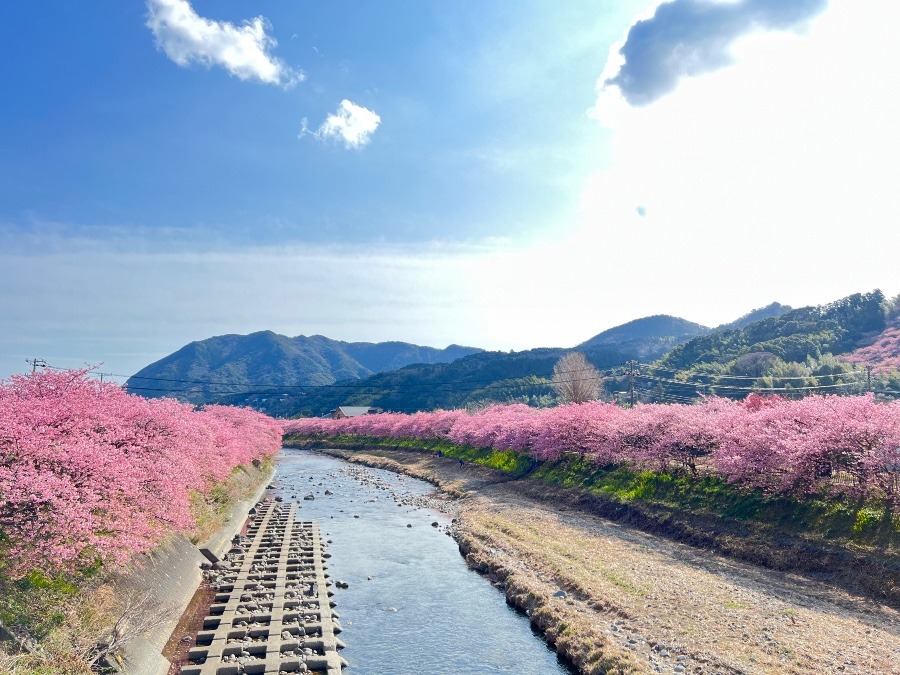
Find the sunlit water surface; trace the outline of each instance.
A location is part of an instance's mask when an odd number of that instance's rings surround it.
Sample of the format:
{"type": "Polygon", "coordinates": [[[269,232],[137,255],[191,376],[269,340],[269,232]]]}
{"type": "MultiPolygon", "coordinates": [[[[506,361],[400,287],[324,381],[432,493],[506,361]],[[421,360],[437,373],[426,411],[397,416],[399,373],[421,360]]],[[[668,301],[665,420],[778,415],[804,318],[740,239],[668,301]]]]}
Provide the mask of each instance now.
{"type": "Polygon", "coordinates": [[[300,520],[319,520],[323,540],[330,540],[328,570],[332,579],[349,583],[349,589],[334,589],[346,649],[340,654],[351,663],[347,675],[516,673],[521,674],[571,673],[531,629],[527,618],[507,606],[503,594],[466,566],[453,539],[443,532],[450,522],[449,516],[420,505],[398,505],[397,500],[418,502],[433,489],[428,483],[382,470],[363,468],[310,451],[284,449],[279,457],[273,494],[298,502],[300,520]],[[311,501],[302,498],[311,494],[316,498],[311,501]]]}

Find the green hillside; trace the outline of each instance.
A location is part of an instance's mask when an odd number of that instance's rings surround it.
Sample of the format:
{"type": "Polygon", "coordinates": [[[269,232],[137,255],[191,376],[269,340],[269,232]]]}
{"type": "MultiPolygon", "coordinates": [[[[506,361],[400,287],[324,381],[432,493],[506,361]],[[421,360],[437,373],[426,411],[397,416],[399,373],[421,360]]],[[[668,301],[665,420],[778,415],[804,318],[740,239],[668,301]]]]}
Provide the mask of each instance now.
{"type": "MultiPolygon", "coordinates": [[[[267,331],[245,336],[227,335],[193,343],[137,373],[127,383],[129,390],[149,396],[175,395],[194,402],[217,402],[251,406],[276,416],[323,415],[342,405],[364,405],[402,412],[517,402],[539,407],[557,403],[550,381],[553,365],[568,349],[544,348],[514,353],[482,351],[454,345],[442,350],[399,342],[347,343],[320,336],[290,338],[267,331]]],[[[658,315],[639,319],[605,331],[576,346],[603,375],[601,398],[626,402],[690,402],[705,394],[742,398],[754,390],[796,396],[811,393],[875,393],[891,397],[900,384],[896,369],[877,368],[871,358],[894,352],[880,346],[893,335],[887,321],[900,311],[897,301],[887,301],[880,290],[849,296],[826,305],[793,309],[777,303],[750,312],[734,322],[712,329],[672,316],[658,315]],[[866,345],[875,345],[853,363],[852,353],[866,345]]]]}
{"type": "Polygon", "coordinates": [[[854,350],[861,340],[884,329],[886,324],[886,300],[880,289],[869,293],[855,294],[826,305],[802,308],[752,323],[741,328],[721,330],[695,338],[675,348],[660,360],[659,366],[676,371],[700,367],[705,364],[728,364],[748,353],[770,353],[785,361],[803,362],[810,356],[819,356],[826,353],[839,354],[854,350]]]}
{"type": "MultiPolygon", "coordinates": [[[[894,311],[896,301],[887,301],[880,289],[867,293],[858,293],[825,305],[800,308],[734,328],[718,329],[706,335],[699,336],[675,348],[655,363],[642,365],[636,378],[638,393],[637,400],[688,402],[700,395],[719,395],[741,398],[755,390],[791,396],[819,393],[853,394],[871,390],[890,396],[891,388],[857,365],[839,357],[871,342],[886,329],[887,317],[894,311]]],[[[626,386],[620,377],[615,386],[621,390],[626,386]]]]}
{"type": "Polygon", "coordinates": [[[191,343],[172,354],[144,368],[126,382],[127,390],[149,397],[173,396],[196,403],[216,402],[236,393],[271,391],[286,387],[330,385],[338,381],[354,380],[412,363],[433,363],[455,359],[481,350],[453,345],[442,350],[400,342],[372,343],[347,343],[320,336],[288,337],[269,331],[264,331],[246,335],[223,335],[191,343]]]}
{"type": "Polygon", "coordinates": [[[711,329],[680,318],[667,315],[654,315],[629,322],[607,330],[580,344],[577,349],[588,350],[605,346],[614,346],[640,360],[651,360],[659,358],[676,346],[683,343],[696,336],[709,333],[711,329]]]}

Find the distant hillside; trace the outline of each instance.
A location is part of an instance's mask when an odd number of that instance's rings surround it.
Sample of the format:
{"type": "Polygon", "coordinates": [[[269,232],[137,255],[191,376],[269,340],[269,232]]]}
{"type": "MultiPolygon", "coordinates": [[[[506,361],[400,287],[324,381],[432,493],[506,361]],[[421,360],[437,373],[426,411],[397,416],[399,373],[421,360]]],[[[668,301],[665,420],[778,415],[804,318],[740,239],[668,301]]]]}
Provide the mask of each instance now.
{"type": "Polygon", "coordinates": [[[792,310],[792,307],[775,302],[762,308],[755,309],[731,323],[721,325],[715,328],[716,331],[725,330],[730,330],[743,328],[753,323],[766,319],[780,316],[792,310]]]}
{"type": "MultiPolygon", "coordinates": [[[[522,402],[531,405],[550,405],[555,397],[549,383],[553,367],[561,356],[571,350],[544,348],[519,352],[483,352],[470,355],[449,363],[409,365],[398,370],[374,375],[361,380],[341,382],[329,387],[233,396],[222,401],[228,403],[251,406],[274,415],[287,416],[297,415],[314,416],[322,415],[341,405],[373,406],[396,412],[412,412],[442,408],[455,408],[499,402],[522,402]]],[[[632,356],[609,345],[583,350],[592,364],[601,369],[620,365],[632,356]]]]}
{"type": "Polygon", "coordinates": [[[307,336],[287,337],[268,330],[247,335],[223,335],[191,343],[172,354],[144,368],[126,382],[127,390],[149,397],[174,396],[196,403],[216,401],[222,397],[237,392],[246,392],[249,386],[267,391],[271,388],[330,385],[339,380],[354,380],[413,363],[438,363],[455,359],[481,350],[453,345],[442,350],[400,342],[372,343],[351,343],[333,340],[323,336],[307,336]]]}
{"type": "Polygon", "coordinates": [[[516,402],[542,407],[557,402],[549,382],[555,362],[568,351],[579,350],[603,373],[602,395],[606,400],[690,402],[708,394],[741,397],[756,389],[798,395],[820,390],[824,393],[860,393],[869,389],[886,396],[900,390],[900,375],[871,376],[866,370],[837,356],[844,355],[859,364],[882,358],[890,368],[900,347],[900,326],[894,323],[886,331],[889,312],[898,310],[879,291],[851,296],[823,306],[792,309],[775,302],[715,329],[667,315],[646,317],[606,330],[572,349],[544,348],[514,353],[490,352],[454,345],[442,350],[400,342],[350,343],[319,336],[289,338],[269,331],[245,335],[226,335],[195,342],[140,371],[127,381],[128,390],[149,396],[174,395],[197,403],[216,402],[250,406],[276,416],[322,415],[341,405],[363,405],[404,412],[516,402]],[[639,365],[625,367],[630,360],[639,365]]]}
{"type": "Polygon", "coordinates": [[[884,330],[872,338],[871,342],[841,357],[851,363],[869,367],[876,373],[883,374],[892,371],[900,371],[900,316],[895,316],[889,322],[884,330]]]}
{"type": "Polygon", "coordinates": [[[836,355],[854,350],[865,337],[883,331],[886,325],[885,298],[880,289],[869,293],[852,295],[827,305],[797,309],[731,330],[721,330],[697,337],[675,348],[660,361],[661,367],[676,371],[694,368],[701,364],[726,364],[744,355],[752,353],[768,353],[786,362],[802,362],[809,357],[828,353],[836,355]]]}
{"type": "Polygon", "coordinates": [[[591,349],[603,346],[614,346],[640,360],[654,360],[662,356],[674,347],[687,341],[694,337],[708,333],[711,329],[680,318],[667,315],[654,315],[629,322],[607,330],[580,344],[576,349],[591,349]]]}
{"type": "Polygon", "coordinates": [[[607,330],[573,349],[545,348],[512,353],[500,352],[481,352],[444,364],[417,364],[355,381],[338,382],[335,386],[307,390],[233,396],[224,402],[255,407],[275,415],[321,415],[341,405],[374,406],[393,411],[404,412],[484,405],[495,402],[519,402],[537,406],[555,404],[555,394],[550,385],[553,366],[568,351],[582,351],[593,365],[602,370],[623,366],[629,360],[649,360],[667,352],[672,346],[710,329],[677,317],[655,316],[641,319],[607,330]]]}

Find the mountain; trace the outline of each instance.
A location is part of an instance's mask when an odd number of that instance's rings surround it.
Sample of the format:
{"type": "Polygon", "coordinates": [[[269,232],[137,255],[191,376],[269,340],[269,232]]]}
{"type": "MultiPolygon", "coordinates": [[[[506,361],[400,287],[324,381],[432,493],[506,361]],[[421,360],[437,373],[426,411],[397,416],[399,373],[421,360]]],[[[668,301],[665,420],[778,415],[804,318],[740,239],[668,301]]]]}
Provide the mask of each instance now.
{"type": "Polygon", "coordinates": [[[720,330],[697,337],[675,348],[661,359],[660,365],[671,372],[695,368],[701,364],[729,364],[739,357],[753,353],[769,353],[785,362],[802,362],[811,356],[816,357],[828,353],[836,355],[852,351],[865,339],[884,330],[886,326],[886,300],[880,289],[869,293],[855,294],[825,305],[800,308],[748,324],[740,328],[720,330]]]}
{"type": "Polygon", "coordinates": [[[780,316],[792,310],[792,307],[775,302],[764,307],[753,310],[733,322],[716,327],[715,331],[739,329],[743,328],[751,324],[768,318],[772,318],[780,316]]]}
{"type": "MultiPolygon", "coordinates": [[[[493,402],[519,402],[531,405],[550,405],[555,399],[550,383],[553,367],[562,355],[572,350],[553,348],[542,348],[519,352],[483,352],[472,354],[448,363],[411,365],[358,380],[347,380],[328,387],[285,390],[260,394],[240,394],[222,399],[223,403],[253,407],[273,415],[286,416],[298,415],[313,416],[323,415],[341,405],[373,406],[396,412],[410,412],[486,405],[493,402]]],[[[583,350],[590,362],[601,370],[623,364],[633,356],[614,347],[602,345],[583,350]]]]}
{"type": "Polygon", "coordinates": [[[709,333],[711,329],[684,319],[667,315],[654,315],[629,322],[607,330],[578,345],[577,349],[588,350],[605,346],[613,346],[639,360],[655,360],[677,346],[699,335],[709,333]]]}
{"type": "Polygon", "coordinates": [[[400,342],[370,343],[348,343],[317,335],[287,337],[268,330],[247,335],[229,334],[191,343],[168,356],[144,368],[130,378],[125,385],[128,390],[148,397],[175,396],[196,403],[216,401],[229,394],[246,391],[248,387],[264,391],[285,387],[330,385],[337,381],[358,379],[413,363],[440,363],[481,351],[477,349],[452,345],[444,349],[439,349],[400,342]]]}
{"type": "Polygon", "coordinates": [[[226,335],[192,343],[132,376],[126,385],[130,391],[149,396],[174,395],[196,403],[215,402],[250,406],[276,416],[322,415],[341,405],[366,405],[401,412],[516,402],[539,406],[552,405],[556,399],[550,383],[554,363],[568,351],[579,350],[603,373],[603,398],[623,400],[689,402],[704,393],[742,397],[753,390],[808,392],[823,386],[826,393],[852,393],[868,382],[878,392],[900,388],[900,381],[865,379],[866,372],[837,357],[866,345],[877,345],[867,352],[859,352],[857,361],[871,363],[872,354],[894,354],[898,325],[886,325],[891,305],[878,290],[865,294],[856,294],[823,306],[792,309],[775,302],[714,330],[670,315],[647,316],[604,331],[571,349],[545,348],[516,352],[491,352],[453,345],[442,350],[400,342],[350,343],[319,336],[289,338],[269,331],[245,335],[226,335]],[[636,367],[624,366],[629,361],[640,362],[636,367]]]}

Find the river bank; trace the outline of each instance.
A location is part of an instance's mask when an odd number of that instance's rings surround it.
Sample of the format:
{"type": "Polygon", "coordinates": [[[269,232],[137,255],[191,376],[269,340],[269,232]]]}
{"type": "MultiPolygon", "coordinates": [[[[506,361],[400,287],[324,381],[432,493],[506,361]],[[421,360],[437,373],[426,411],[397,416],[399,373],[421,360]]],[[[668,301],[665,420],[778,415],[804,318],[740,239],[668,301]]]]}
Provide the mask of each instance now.
{"type": "Polygon", "coordinates": [[[836,585],[794,573],[766,569],[634,529],[580,510],[573,494],[566,499],[559,490],[540,495],[501,472],[414,450],[327,450],[344,459],[424,478],[457,496],[458,519],[455,536],[469,564],[505,589],[509,602],[529,614],[533,623],[558,651],[585,673],[689,672],[696,673],[900,673],[900,615],[895,608],[836,585]]]}
{"type": "Polygon", "coordinates": [[[240,531],[249,510],[261,497],[274,475],[273,463],[266,461],[239,467],[206,496],[197,495],[194,507],[197,527],[190,537],[184,533],[173,534],[154,550],[137,556],[129,567],[122,569],[98,569],[90,575],[56,579],[33,576],[17,583],[0,577],[1,609],[13,632],[0,646],[0,672],[16,675],[84,675],[96,671],[94,661],[108,660],[111,667],[129,675],[166,675],[170,667],[164,648],[201,581],[201,565],[209,560],[208,556],[221,556],[230,544],[232,536],[240,531]]]}

